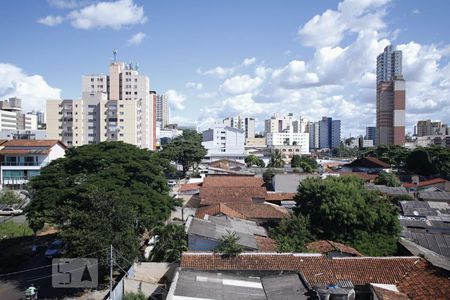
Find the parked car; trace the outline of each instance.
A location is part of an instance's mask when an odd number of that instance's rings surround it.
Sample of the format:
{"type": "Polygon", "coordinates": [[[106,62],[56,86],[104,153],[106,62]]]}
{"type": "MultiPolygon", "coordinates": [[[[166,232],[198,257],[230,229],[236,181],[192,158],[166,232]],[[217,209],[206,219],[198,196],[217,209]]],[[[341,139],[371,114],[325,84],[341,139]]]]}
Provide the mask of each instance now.
{"type": "Polygon", "coordinates": [[[44,255],[48,259],[50,259],[61,256],[61,255],[63,252],[64,248],[64,244],[62,240],[54,240],[47,249],[44,255]]]}
{"type": "Polygon", "coordinates": [[[12,207],[8,207],[0,210],[0,215],[15,216],[23,214],[23,210],[11,208],[12,207]]]}
{"type": "Polygon", "coordinates": [[[177,184],[176,180],[171,180],[173,179],[167,181],[169,186],[172,187],[176,185],[177,184]]]}

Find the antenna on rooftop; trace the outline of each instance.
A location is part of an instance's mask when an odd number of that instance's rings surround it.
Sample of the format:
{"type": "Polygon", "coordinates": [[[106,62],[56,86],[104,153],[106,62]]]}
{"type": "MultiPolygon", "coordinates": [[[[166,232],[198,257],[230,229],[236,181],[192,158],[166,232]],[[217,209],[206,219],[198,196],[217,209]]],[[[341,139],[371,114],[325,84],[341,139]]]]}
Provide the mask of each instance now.
{"type": "Polygon", "coordinates": [[[118,50],[117,49],[113,49],[114,61],[115,63],[117,60],[117,56],[118,50]]]}

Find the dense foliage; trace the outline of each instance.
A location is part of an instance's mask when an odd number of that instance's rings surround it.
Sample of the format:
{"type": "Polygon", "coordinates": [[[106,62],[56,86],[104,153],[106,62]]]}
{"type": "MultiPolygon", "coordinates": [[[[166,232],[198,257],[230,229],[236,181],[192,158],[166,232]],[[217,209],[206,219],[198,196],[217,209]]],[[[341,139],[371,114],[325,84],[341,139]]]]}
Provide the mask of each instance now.
{"type": "Polygon", "coordinates": [[[219,253],[223,255],[224,256],[235,256],[243,252],[244,249],[243,246],[239,245],[237,242],[239,239],[235,232],[230,232],[226,235],[221,237],[217,246],[214,250],[215,253],[219,253]]]}
{"type": "Polygon", "coordinates": [[[245,159],[245,163],[246,163],[248,167],[255,166],[261,167],[264,168],[265,166],[265,164],[263,160],[254,155],[248,155],[245,159]]]}
{"type": "Polygon", "coordinates": [[[304,252],[306,249],[305,244],[314,239],[313,238],[309,230],[309,220],[305,217],[301,215],[295,215],[281,220],[279,224],[275,227],[270,229],[270,236],[277,241],[278,251],[283,252],[304,252]]]}
{"type": "Polygon", "coordinates": [[[391,187],[400,187],[401,183],[400,181],[395,174],[386,172],[385,173],[384,171],[379,173],[377,178],[376,178],[374,183],[378,185],[385,185],[391,187]]]}
{"type": "Polygon", "coordinates": [[[269,162],[268,167],[273,168],[281,168],[285,166],[285,163],[280,149],[275,149],[271,151],[271,157],[269,162]]]}
{"type": "Polygon", "coordinates": [[[263,174],[263,181],[267,184],[271,183],[272,182],[272,178],[275,174],[283,172],[277,169],[269,168],[265,170],[263,174]]]}
{"type": "Polygon", "coordinates": [[[365,155],[375,157],[388,163],[403,173],[413,173],[426,176],[440,176],[449,180],[450,180],[450,149],[434,146],[435,147],[418,148],[412,151],[399,146],[391,146],[381,145],[376,148],[371,149],[366,152],[365,155]]]}
{"type": "Polygon", "coordinates": [[[183,169],[183,175],[185,175],[188,170],[196,164],[200,163],[207,153],[206,149],[201,145],[202,139],[202,135],[192,130],[183,130],[183,135],[174,139],[168,144],[164,146],[161,152],[162,156],[168,159],[176,162],[182,165],[183,169]]]}
{"type": "Polygon", "coordinates": [[[151,261],[160,262],[178,262],[181,258],[182,251],[188,251],[187,242],[187,236],[184,227],[179,225],[173,224],[168,224],[156,227],[153,231],[154,236],[158,236],[156,244],[152,251],[151,250],[150,259],[151,261]]]}
{"type": "Polygon", "coordinates": [[[12,205],[21,203],[22,201],[22,199],[18,196],[16,192],[9,190],[7,190],[0,193],[0,204],[12,205]]]}
{"type": "Polygon", "coordinates": [[[307,156],[293,155],[292,159],[291,160],[291,167],[294,168],[302,168],[304,172],[311,173],[312,173],[317,170],[318,166],[316,160],[312,158],[307,156]]]}
{"type": "Polygon", "coordinates": [[[107,252],[103,250],[111,245],[131,262],[138,256],[139,238],[143,232],[152,228],[167,218],[171,209],[171,199],[168,195],[168,186],[164,176],[165,162],[155,153],[120,142],[105,142],[95,145],[88,145],[69,149],[65,157],[54,161],[42,169],[41,175],[35,177],[30,181],[28,186],[31,202],[27,208],[27,218],[31,227],[35,232],[48,223],[56,226],[61,230],[59,235],[66,243],[68,257],[84,257],[90,253],[95,252],[102,266],[107,265],[107,252]]]}
{"type": "Polygon", "coordinates": [[[311,233],[321,239],[327,239],[347,243],[355,247],[364,254],[371,255],[393,255],[396,251],[396,243],[400,231],[400,227],[396,209],[392,204],[381,198],[376,192],[365,190],[363,181],[355,176],[344,177],[329,177],[323,180],[319,178],[308,178],[300,183],[296,197],[296,214],[308,217],[310,221],[309,226],[311,233]],[[374,246],[370,236],[376,237],[380,245],[374,246]]]}

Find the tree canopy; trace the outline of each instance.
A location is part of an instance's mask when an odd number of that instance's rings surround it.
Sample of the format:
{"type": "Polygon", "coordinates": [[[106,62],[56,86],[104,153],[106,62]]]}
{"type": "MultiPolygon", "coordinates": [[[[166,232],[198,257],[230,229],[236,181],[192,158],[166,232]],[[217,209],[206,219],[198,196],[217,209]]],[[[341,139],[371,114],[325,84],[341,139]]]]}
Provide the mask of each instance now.
{"type": "Polygon", "coordinates": [[[188,251],[187,242],[187,236],[184,227],[180,225],[172,224],[168,224],[166,225],[162,225],[157,227],[153,230],[153,234],[158,236],[156,244],[152,251],[150,255],[150,260],[157,262],[178,262],[181,258],[182,251],[188,251]]]}
{"type": "Polygon", "coordinates": [[[386,172],[385,173],[384,171],[379,173],[377,178],[375,180],[375,184],[380,185],[385,185],[391,187],[400,187],[401,183],[400,181],[395,174],[386,172]]]}
{"type": "Polygon", "coordinates": [[[176,162],[182,165],[183,169],[183,175],[185,175],[188,170],[193,167],[195,163],[200,163],[207,153],[206,149],[201,145],[202,139],[202,135],[192,130],[183,130],[183,135],[174,139],[168,144],[164,146],[161,152],[162,156],[168,159],[176,162]]]}
{"type": "Polygon", "coordinates": [[[107,258],[105,249],[111,244],[131,262],[138,254],[139,240],[141,234],[157,225],[169,215],[171,208],[171,199],[168,194],[168,187],[164,174],[166,161],[160,159],[158,154],[121,142],[105,142],[98,144],[68,149],[65,157],[53,161],[41,170],[41,174],[31,179],[27,187],[32,201],[27,208],[27,218],[31,228],[35,231],[41,229],[46,222],[60,228],[60,236],[66,243],[68,256],[79,257],[96,251],[102,265],[106,266],[107,258]]]}
{"type": "Polygon", "coordinates": [[[244,250],[243,246],[239,245],[237,242],[239,239],[235,232],[228,232],[228,234],[224,236],[221,237],[217,246],[214,250],[215,253],[220,253],[225,256],[235,256],[239,254],[244,250]]]}
{"type": "Polygon", "coordinates": [[[375,191],[369,191],[364,188],[364,183],[361,179],[351,176],[344,177],[329,177],[325,179],[315,178],[309,178],[301,182],[295,197],[296,205],[295,214],[309,217],[309,226],[311,233],[321,239],[328,239],[348,243],[364,253],[370,255],[390,255],[396,253],[396,243],[400,231],[400,227],[396,208],[388,201],[384,200],[375,191]],[[372,234],[383,244],[378,247],[373,247],[369,238],[372,234]]]}
{"type": "Polygon", "coordinates": [[[282,156],[281,150],[277,149],[273,149],[271,153],[271,157],[269,162],[268,167],[273,168],[281,168],[285,166],[285,163],[282,156]]]}
{"type": "Polygon", "coordinates": [[[245,163],[246,163],[248,167],[254,166],[263,167],[261,168],[265,167],[265,165],[264,161],[256,156],[251,154],[252,155],[248,155],[245,159],[245,163]]]}
{"type": "Polygon", "coordinates": [[[270,236],[277,241],[278,251],[283,252],[304,252],[306,249],[305,244],[314,239],[313,238],[309,229],[309,219],[301,215],[293,215],[288,218],[282,219],[279,224],[275,227],[270,229],[270,236]]]}
{"type": "Polygon", "coordinates": [[[312,173],[317,170],[318,165],[315,159],[314,159],[310,157],[297,155],[293,155],[292,159],[291,160],[291,167],[294,168],[302,168],[304,172],[311,173],[312,173]]]}
{"type": "Polygon", "coordinates": [[[7,191],[2,191],[0,194],[0,204],[12,205],[21,203],[22,201],[22,200],[16,192],[9,190],[5,190],[7,191]]]}

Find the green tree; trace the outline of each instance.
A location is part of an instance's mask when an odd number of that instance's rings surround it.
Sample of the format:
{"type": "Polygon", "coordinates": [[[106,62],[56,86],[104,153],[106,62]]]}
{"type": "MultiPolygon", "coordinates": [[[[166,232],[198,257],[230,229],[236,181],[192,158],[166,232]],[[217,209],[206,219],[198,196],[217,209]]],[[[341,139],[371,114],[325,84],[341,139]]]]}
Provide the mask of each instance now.
{"type": "Polygon", "coordinates": [[[103,267],[107,267],[107,253],[105,249],[112,245],[129,261],[133,261],[137,256],[141,234],[157,225],[168,217],[171,209],[171,199],[168,194],[169,189],[164,174],[165,164],[156,153],[121,142],[105,142],[95,145],[88,145],[69,149],[65,157],[54,161],[42,169],[41,174],[31,179],[27,187],[31,201],[26,211],[29,224],[35,232],[48,223],[60,229],[60,236],[66,243],[69,257],[80,257],[95,252],[103,267]]]}
{"type": "Polygon", "coordinates": [[[168,144],[163,147],[161,154],[163,157],[176,162],[182,165],[183,169],[183,175],[185,176],[188,170],[196,164],[198,165],[207,153],[206,149],[201,145],[202,139],[202,135],[192,130],[184,130],[183,135],[174,139],[168,144]]]}
{"type": "Polygon", "coordinates": [[[148,299],[141,290],[137,293],[129,292],[125,294],[123,299],[126,300],[146,300],[148,299]]]}
{"type": "Polygon", "coordinates": [[[293,156],[291,160],[291,167],[294,168],[302,168],[304,172],[311,173],[312,173],[316,170],[317,170],[318,165],[315,159],[306,156],[294,155],[293,156]]]}
{"type": "Polygon", "coordinates": [[[268,167],[273,168],[283,168],[285,164],[285,163],[282,156],[281,150],[277,149],[274,149],[273,151],[272,149],[270,161],[268,165],[268,167]]]}
{"type": "Polygon", "coordinates": [[[431,155],[427,149],[416,149],[409,154],[406,160],[406,165],[407,169],[415,173],[423,175],[431,175],[437,173],[437,171],[433,163],[431,155]]]}
{"type": "Polygon", "coordinates": [[[375,180],[375,184],[380,185],[385,185],[391,187],[400,187],[401,183],[400,181],[395,174],[386,172],[385,173],[384,171],[379,173],[377,178],[375,180]]]}
{"type": "Polygon", "coordinates": [[[265,167],[265,165],[264,161],[256,156],[251,154],[252,155],[248,155],[245,159],[245,163],[246,163],[248,167],[255,166],[261,167],[265,167]]]}
{"type": "Polygon", "coordinates": [[[329,177],[323,180],[319,178],[309,178],[301,182],[295,197],[296,203],[295,213],[309,217],[311,233],[322,239],[328,239],[347,243],[354,246],[362,252],[368,249],[370,240],[364,239],[365,234],[377,236],[386,244],[380,246],[378,250],[374,249],[370,250],[372,255],[393,255],[396,249],[390,246],[395,245],[400,231],[400,227],[395,206],[381,198],[377,193],[365,189],[363,180],[353,176],[344,177],[329,177]]]}
{"type": "Polygon", "coordinates": [[[157,226],[153,231],[154,235],[158,236],[156,244],[152,251],[150,255],[150,260],[157,262],[176,262],[180,261],[182,252],[188,250],[187,243],[187,236],[184,227],[179,225],[173,224],[166,224],[168,225],[157,226]]]}
{"type": "Polygon", "coordinates": [[[267,184],[271,183],[272,181],[272,177],[276,174],[281,172],[277,170],[272,168],[269,168],[265,170],[263,174],[263,181],[267,184]]]}
{"type": "Polygon", "coordinates": [[[293,215],[288,218],[282,219],[279,224],[275,227],[269,230],[271,237],[277,241],[278,251],[283,252],[304,252],[306,249],[305,244],[314,239],[309,230],[309,219],[301,215],[293,215]]]}
{"type": "Polygon", "coordinates": [[[22,200],[15,191],[7,190],[0,193],[0,204],[12,205],[21,203],[22,201],[22,200]]]}
{"type": "Polygon", "coordinates": [[[228,234],[226,235],[221,237],[217,246],[214,250],[215,253],[220,253],[225,256],[235,256],[243,252],[244,248],[236,242],[240,239],[239,238],[235,232],[228,232],[228,234]]]}

